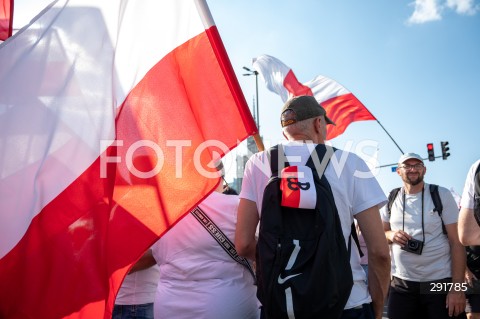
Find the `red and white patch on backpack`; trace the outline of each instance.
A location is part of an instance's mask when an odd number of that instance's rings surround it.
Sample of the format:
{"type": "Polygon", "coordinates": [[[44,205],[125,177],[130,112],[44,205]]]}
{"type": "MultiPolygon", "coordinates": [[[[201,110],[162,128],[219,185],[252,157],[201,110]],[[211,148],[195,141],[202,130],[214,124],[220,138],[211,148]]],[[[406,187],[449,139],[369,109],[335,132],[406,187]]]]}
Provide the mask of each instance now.
{"type": "Polygon", "coordinates": [[[307,209],[314,209],[316,206],[317,196],[312,170],[306,166],[290,166],[283,169],[281,173],[281,179],[280,188],[282,191],[282,198],[281,205],[287,207],[307,209]]]}

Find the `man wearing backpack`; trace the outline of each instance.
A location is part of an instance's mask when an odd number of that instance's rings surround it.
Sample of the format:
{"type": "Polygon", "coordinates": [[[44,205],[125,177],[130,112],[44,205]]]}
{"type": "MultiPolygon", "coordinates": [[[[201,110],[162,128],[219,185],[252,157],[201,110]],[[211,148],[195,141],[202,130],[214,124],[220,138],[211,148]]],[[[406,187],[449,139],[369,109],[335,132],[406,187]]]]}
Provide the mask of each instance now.
{"type": "Polygon", "coordinates": [[[471,166],[466,178],[465,184],[461,200],[461,207],[458,224],[458,228],[460,239],[463,245],[480,245],[480,166],[480,159],[471,166]]]}
{"type": "Polygon", "coordinates": [[[426,172],[423,160],[420,156],[414,153],[408,153],[401,156],[398,162],[397,172],[403,182],[403,188],[392,191],[389,197],[389,202],[381,211],[385,234],[388,241],[391,245],[392,265],[392,279],[388,300],[388,318],[393,319],[418,318],[445,319],[454,316],[465,318],[465,292],[468,286],[464,281],[466,257],[464,248],[460,243],[457,230],[458,210],[457,204],[449,190],[445,188],[426,184],[423,179],[426,172]]]}
{"type": "Polygon", "coordinates": [[[312,96],[299,96],[286,101],[281,113],[281,123],[286,141],[267,151],[254,154],[246,164],[239,205],[235,244],[239,255],[252,259],[256,258],[258,289],[257,294],[263,306],[262,313],[263,318],[325,318],[381,318],[389,279],[389,259],[388,246],[381,228],[379,209],[386,201],[385,195],[364,161],[354,154],[324,146],[326,135],[326,126],[334,123],[328,118],[324,109],[312,96]],[[354,218],[356,218],[365,240],[368,251],[369,267],[367,288],[365,273],[360,264],[360,254],[357,246],[354,242],[352,228],[354,218]],[[320,238],[310,246],[305,240],[313,229],[319,229],[320,238]],[[316,191],[312,203],[305,199],[310,190],[316,191]],[[292,232],[296,225],[300,230],[296,234],[283,236],[287,229],[292,232]],[[312,273],[308,267],[312,260],[317,267],[312,273]],[[260,221],[259,235],[257,248],[256,229],[260,221]],[[276,188],[271,196],[273,182],[282,189],[276,188]],[[291,198],[296,198],[299,204],[292,204],[291,198]],[[315,279],[302,281],[307,275],[315,279]],[[303,171],[292,177],[292,171],[303,171]],[[341,257],[346,256],[346,269],[341,257]],[[339,227],[340,240],[333,240],[338,234],[339,227]],[[303,237],[302,228],[308,229],[303,237]],[[342,280],[348,284],[344,290],[342,280]],[[272,291],[272,287],[285,291],[272,291]],[[287,193],[299,196],[287,197],[287,193]],[[313,179],[306,178],[313,173],[313,179]],[[281,169],[282,165],[289,166],[281,169]]]}

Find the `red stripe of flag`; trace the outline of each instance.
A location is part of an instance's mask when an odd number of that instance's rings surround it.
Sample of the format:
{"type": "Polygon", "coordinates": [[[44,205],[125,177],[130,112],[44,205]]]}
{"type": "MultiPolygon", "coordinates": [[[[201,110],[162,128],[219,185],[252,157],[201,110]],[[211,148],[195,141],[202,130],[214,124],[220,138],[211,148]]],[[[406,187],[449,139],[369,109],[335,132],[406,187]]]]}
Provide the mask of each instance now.
{"type": "Polygon", "coordinates": [[[328,115],[328,117],[334,121],[337,125],[327,125],[327,135],[329,140],[342,134],[350,123],[357,121],[376,120],[376,119],[369,111],[351,92],[347,94],[338,96],[322,102],[321,104],[325,109],[328,115]]]}
{"type": "Polygon", "coordinates": [[[298,81],[292,70],[290,70],[287,74],[283,82],[283,84],[288,91],[291,95],[292,96],[297,96],[306,95],[313,96],[313,93],[310,87],[304,85],[298,81]]]}
{"type": "Polygon", "coordinates": [[[1,0],[0,3],[0,40],[4,41],[5,40],[12,35],[13,13],[14,6],[13,5],[13,0],[1,0]]]}

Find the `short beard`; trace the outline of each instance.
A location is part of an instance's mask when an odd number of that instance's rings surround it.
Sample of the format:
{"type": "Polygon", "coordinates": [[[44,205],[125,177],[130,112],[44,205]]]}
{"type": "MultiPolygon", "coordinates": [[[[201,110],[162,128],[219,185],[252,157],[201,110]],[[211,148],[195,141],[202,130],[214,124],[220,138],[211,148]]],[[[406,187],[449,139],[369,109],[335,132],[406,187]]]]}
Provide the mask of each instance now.
{"type": "Polygon", "coordinates": [[[415,186],[421,183],[422,181],[423,183],[423,178],[424,176],[420,174],[419,175],[415,180],[413,180],[409,179],[408,175],[406,176],[404,181],[408,184],[413,185],[411,186],[415,186]]]}

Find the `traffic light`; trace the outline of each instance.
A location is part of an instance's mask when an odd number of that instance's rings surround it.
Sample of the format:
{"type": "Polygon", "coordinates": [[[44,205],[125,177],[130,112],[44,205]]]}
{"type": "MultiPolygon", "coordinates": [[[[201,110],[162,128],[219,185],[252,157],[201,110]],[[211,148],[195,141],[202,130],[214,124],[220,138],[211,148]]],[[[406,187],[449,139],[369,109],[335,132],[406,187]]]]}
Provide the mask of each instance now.
{"type": "Polygon", "coordinates": [[[450,153],[447,151],[449,151],[449,147],[447,145],[450,143],[447,141],[443,142],[441,142],[442,157],[444,161],[445,160],[446,160],[449,155],[450,157],[450,153]]]}
{"type": "Polygon", "coordinates": [[[428,143],[427,146],[428,156],[428,160],[431,161],[435,161],[434,148],[434,147],[433,143],[428,143]]]}

